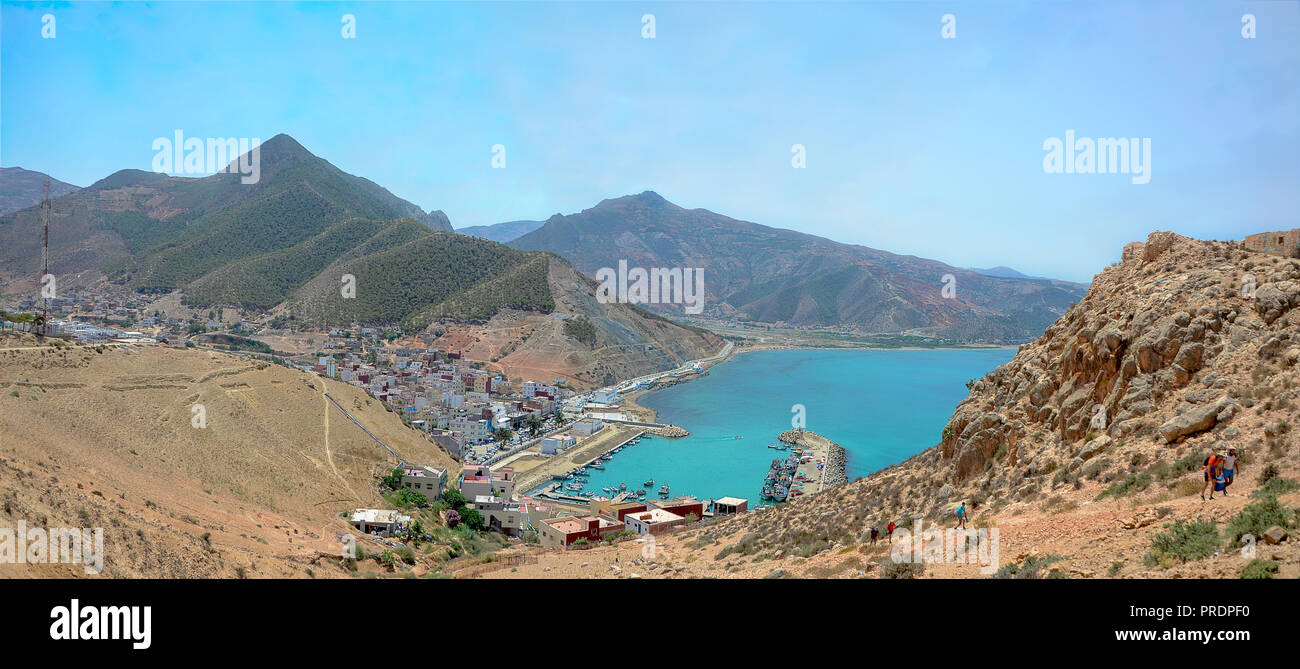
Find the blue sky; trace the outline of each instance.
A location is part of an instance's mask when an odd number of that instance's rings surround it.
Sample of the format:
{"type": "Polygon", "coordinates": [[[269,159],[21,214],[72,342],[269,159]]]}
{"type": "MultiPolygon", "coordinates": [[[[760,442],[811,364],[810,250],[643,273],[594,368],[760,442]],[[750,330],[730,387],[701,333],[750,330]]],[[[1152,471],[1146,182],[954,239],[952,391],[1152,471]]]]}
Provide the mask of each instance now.
{"type": "Polygon", "coordinates": [[[1159,228],[1203,238],[1238,239],[1252,232],[1300,226],[1300,6],[1297,2],[1127,3],[1112,2],[585,3],[4,3],[0,8],[0,164],[38,170],[82,186],[123,168],[151,169],[153,140],[181,128],[188,137],[270,137],[283,131],[346,171],[371,179],[427,209],[444,209],[456,227],[580,211],[604,199],[651,189],[680,205],[963,266],[1009,265],[1028,273],[1084,281],[1118,257],[1121,246],[1159,228]],[[1043,142],[1070,130],[1080,137],[1151,138],[1151,182],[1135,186],[1126,174],[1045,174],[1043,142]],[[790,167],[794,143],[807,147],[807,168],[790,167]],[[356,16],[356,40],[340,36],[343,14],[356,16]],[[1242,39],[1241,16],[1256,16],[1256,39],[1242,39]],[[506,169],[491,168],[491,147],[506,146],[506,169]],[[56,38],[41,39],[42,15],[55,15],[56,38]],[[956,39],[941,38],[945,13],[956,16],[956,39]],[[642,16],[654,13],[656,38],[642,39],[642,16]]]}

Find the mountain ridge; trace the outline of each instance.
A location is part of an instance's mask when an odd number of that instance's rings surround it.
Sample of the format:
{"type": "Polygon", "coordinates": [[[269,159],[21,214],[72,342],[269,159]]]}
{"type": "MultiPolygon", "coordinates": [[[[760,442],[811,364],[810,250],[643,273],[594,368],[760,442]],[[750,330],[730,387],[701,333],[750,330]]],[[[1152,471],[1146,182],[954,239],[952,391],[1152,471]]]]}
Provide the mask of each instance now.
{"type": "Polygon", "coordinates": [[[605,199],[577,214],[552,216],[541,227],[508,243],[516,249],[552,251],[570,259],[582,271],[590,276],[603,267],[617,267],[620,260],[639,267],[704,267],[708,316],[810,327],[850,326],[873,332],[919,331],[959,340],[1014,343],[1030,339],[1083,294],[1082,285],[1053,280],[1040,281],[990,277],[935,261],[836,242],[810,234],[739,220],[704,209],[685,209],[651,190],[637,194],[605,199]],[[957,289],[949,296],[943,289],[950,275],[957,289]]]}

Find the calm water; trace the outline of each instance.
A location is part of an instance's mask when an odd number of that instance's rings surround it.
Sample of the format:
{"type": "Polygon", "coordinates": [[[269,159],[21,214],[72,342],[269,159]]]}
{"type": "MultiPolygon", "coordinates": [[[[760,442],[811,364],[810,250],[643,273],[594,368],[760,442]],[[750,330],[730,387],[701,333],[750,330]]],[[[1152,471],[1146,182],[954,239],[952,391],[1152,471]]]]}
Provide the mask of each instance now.
{"type": "Polygon", "coordinates": [[[624,482],[633,490],[650,476],[656,480],[651,500],[660,484],[669,483],[673,495],[688,494],[707,499],[728,495],[746,498],[757,506],[762,482],[772,459],[789,453],[767,448],[781,432],[791,428],[792,406],[802,404],[806,412],[806,427],[842,444],[848,453],[847,472],[850,480],[903,460],[935,444],[955,405],[967,396],[966,381],[980,377],[1014,357],[1014,349],[982,350],[864,351],[770,351],[745,353],[710,369],[709,375],[645,396],[640,403],[659,412],[659,421],[680,425],[692,433],[683,439],[649,438],[617,454],[604,471],[591,470],[586,489],[595,491],[624,482]]]}

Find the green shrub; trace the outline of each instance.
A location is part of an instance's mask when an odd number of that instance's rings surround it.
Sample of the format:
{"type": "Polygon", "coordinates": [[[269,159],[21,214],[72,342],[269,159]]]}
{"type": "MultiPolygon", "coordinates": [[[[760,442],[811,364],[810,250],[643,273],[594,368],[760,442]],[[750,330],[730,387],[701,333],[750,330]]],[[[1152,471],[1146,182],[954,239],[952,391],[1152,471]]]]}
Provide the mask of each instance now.
{"type": "Polygon", "coordinates": [[[1263,487],[1253,492],[1251,496],[1260,497],[1277,496],[1289,493],[1294,491],[1300,489],[1300,484],[1292,479],[1277,477],[1269,479],[1263,487]]]}
{"type": "Polygon", "coordinates": [[[1254,559],[1242,568],[1240,576],[1243,579],[1272,579],[1278,571],[1278,565],[1274,562],[1270,560],[1254,559]]]}
{"type": "Polygon", "coordinates": [[[1258,537],[1262,535],[1265,530],[1276,525],[1286,528],[1294,525],[1296,513],[1279,502],[1276,497],[1269,496],[1247,506],[1236,516],[1229,523],[1227,527],[1227,535],[1230,541],[1237,542],[1243,535],[1248,534],[1258,537]]]}
{"type": "Polygon", "coordinates": [[[413,550],[410,546],[403,545],[396,549],[396,556],[404,562],[408,564],[414,565],[416,561],[416,556],[413,550]]]}
{"type": "Polygon", "coordinates": [[[1053,564],[1063,559],[1062,556],[1049,554],[1044,556],[1029,555],[1022,564],[1009,563],[1000,568],[993,578],[998,579],[1028,579],[1051,578],[1068,578],[1067,574],[1060,572],[1053,573],[1046,570],[1053,564]]]}
{"type": "Polygon", "coordinates": [[[920,562],[895,562],[891,561],[886,563],[881,567],[880,574],[880,578],[885,579],[907,579],[916,578],[924,574],[925,568],[924,563],[920,562]]]}
{"type": "Polygon", "coordinates": [[[1144,556],[1144,564],[1149,567],[1159,565],[1166,568],[1172,565],[1174,558],[1185,562],[1204,558],[1214,554],[1220,547],[1222,540],[1214,522],[1209,520],[1200,520],[1190,523],[1178,518],[1174,523],[1166,525],[1167,532],[1159,533],[1151,538],[1151,551],[1144,556]]]}
{"type": "Polygon", "coordinates": [[[393,497],[395,503],[401,507],[422,507],[428,504],[428,500],[425,495],[408,488],[402,488],[397,491],[393,497]]]}
{"type": "Polygon", "coordinates": [[[1095,500],[1100,500],[1108,496],[1116,499],[1143,491],[1150,486],[1153,481],[1153,476],[1147,472],[1140,474],[1130,474],[1120,481],[1114,483],[1096,496],[1095,500]]]}

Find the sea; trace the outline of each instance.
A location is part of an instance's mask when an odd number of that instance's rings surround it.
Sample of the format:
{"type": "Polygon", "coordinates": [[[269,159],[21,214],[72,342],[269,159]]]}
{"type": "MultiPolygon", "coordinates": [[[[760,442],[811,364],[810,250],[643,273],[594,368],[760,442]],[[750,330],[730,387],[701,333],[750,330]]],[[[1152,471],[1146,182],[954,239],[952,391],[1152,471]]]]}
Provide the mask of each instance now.
{"type": "Polygon", "coordinates": [[[602,488],[626,483],[632,491],[653,478],[649,499],[655,499],[660,485],[669,484],[671,494],[713,499],[724,496],[747,498],[756,507],[771,459],[789,454],[767,447],[802,418],[803,426],[840,444],[846,449],[849,481],[902,461],[940,442],[942,430],[958,402],[968,396],[967,381],[979,378],[1014,357],[1015,349],[930,349],[922,350],[788,350],[745,352],[710,368],[706,375],[641,397],[639,403],[658,412],[658,420],[689,429],[691,436],[675,439],[648,437],[616,454],[603,471],[590,470],[585,489],[603,495],[602,488]]]}

